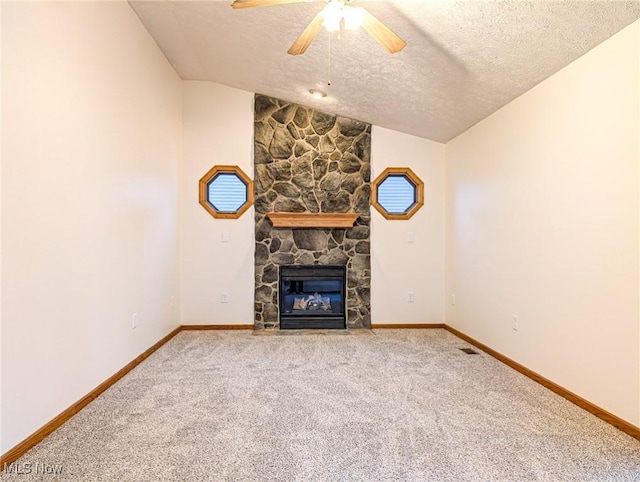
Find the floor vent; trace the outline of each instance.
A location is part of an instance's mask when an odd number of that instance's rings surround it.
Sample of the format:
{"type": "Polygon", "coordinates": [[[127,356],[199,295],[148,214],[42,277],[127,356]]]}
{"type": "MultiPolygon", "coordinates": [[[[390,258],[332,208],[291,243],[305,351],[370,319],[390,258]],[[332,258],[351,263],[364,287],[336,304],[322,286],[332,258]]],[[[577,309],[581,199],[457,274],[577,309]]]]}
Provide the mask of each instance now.
{"type": "Polygon", "coordinates": [[[471,348],[460,348],[460,350],[467,354],[471,355],[478,354],[480,353],[476,351],[471,348]]]}

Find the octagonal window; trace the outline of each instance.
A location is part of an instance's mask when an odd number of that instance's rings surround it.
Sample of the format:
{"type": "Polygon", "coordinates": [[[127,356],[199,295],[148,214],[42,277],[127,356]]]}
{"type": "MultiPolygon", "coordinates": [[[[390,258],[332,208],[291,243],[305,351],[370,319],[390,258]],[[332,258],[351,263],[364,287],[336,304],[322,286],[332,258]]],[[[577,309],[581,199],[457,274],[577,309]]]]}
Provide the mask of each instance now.
{"type": "Polygon", "coordinates": [[[221,172],[214,177],[208,185],[208,200],[215,210],[222,213],[233,213],[238,211],[247,201],[248,192],[246,183],[234,173],[227,173],[221,172]]]}
{"type": "Polygon", "coordinates": [[[387,219],[409,219],[423,205],[424,185],[422,181],[408,168],[388,168],[373,182],[372,205],[387,219]]]}
{"type": "Polygon", "coordinates": [[[253,185],[251,180],[238,166],[214,166],[200,181],[200,203],[214,218],[237,218],[249,208],[253,201],[253,185]]]}

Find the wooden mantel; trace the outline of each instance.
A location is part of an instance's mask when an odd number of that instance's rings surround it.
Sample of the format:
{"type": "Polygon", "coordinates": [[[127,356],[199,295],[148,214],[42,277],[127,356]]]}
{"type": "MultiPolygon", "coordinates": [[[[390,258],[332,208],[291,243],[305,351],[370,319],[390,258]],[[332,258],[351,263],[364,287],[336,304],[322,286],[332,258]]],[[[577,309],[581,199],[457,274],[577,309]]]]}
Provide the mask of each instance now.
{"type": "Polygon", "coordinates": [[[266,214],[275,228],[348,228],[352,227],[359,216],[359,213],[300,213],[278,212],[272,212],[266,214]]]}

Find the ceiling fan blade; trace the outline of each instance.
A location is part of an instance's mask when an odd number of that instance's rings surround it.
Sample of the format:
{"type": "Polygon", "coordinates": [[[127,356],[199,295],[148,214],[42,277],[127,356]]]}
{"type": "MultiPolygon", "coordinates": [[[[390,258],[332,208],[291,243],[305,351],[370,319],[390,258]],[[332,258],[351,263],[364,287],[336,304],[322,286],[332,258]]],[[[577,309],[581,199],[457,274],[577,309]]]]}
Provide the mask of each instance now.
{"type": "Polygon", "coordinates": [[[287,52],[292,55],[299,55],[304,53],[322,28],[324,18],[323,11],[320,11],[309,24],[298,38],[294,42],[287,52]]]}
{"type": "Polygon", "coordinates": [[[402,50],[406,46],[406,42],[398,36],[381,22],[374,16],[365,9],[364,12],[361,27],[391,54],[396,53],[402,50]]]}
{"type": "Polygon", "coordinates": [[[297,3],[301,3],[310,1],[312,0],[236,0],[230,5],[235,9],[275,5],[297,3]]]}

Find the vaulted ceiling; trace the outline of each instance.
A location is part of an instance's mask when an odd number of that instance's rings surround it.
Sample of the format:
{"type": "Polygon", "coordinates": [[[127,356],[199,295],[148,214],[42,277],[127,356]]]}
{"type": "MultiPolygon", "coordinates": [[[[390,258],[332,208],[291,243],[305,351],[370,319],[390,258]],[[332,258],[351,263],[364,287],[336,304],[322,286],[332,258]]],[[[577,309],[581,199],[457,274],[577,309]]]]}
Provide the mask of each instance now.
{"type": "Polygon", "coordinates": [[[163,1],[129,1],[145,26],[182,78],[186,80],[206,80],[287,100],[441,142],[450,140],[559,70],[640,17],[640,0],[354,0],[353,5],[363,6],[408,43],[400,53],[389,54],[362,30],[344,31],[339,35],[322,30],[304,55],[288,56],[287,49],[325,4],[321,1],[233,10],[230,1],[163,1]],[[328,96],[318,101],[309,95],[309,89],[322,89],[328,96]]]}

